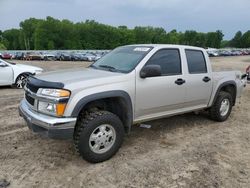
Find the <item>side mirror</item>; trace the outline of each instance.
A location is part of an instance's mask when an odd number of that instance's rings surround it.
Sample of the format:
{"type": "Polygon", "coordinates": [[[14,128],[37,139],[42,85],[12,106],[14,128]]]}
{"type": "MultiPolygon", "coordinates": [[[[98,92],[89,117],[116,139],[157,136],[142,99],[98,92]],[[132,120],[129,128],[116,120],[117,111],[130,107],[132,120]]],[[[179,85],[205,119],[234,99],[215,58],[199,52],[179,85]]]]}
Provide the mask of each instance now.
{"type": "Polygon", "coordinates": [[[7,67],[9,65],[2,63],[1,62],[0,67],[7,67]]]}
{"type": "Polygon", "coordinates": [[[140,76],[141,78],[154,77],[161,76],[161,67],[158,65],[147,65],[143,67],[140,72],[140,76]]]}

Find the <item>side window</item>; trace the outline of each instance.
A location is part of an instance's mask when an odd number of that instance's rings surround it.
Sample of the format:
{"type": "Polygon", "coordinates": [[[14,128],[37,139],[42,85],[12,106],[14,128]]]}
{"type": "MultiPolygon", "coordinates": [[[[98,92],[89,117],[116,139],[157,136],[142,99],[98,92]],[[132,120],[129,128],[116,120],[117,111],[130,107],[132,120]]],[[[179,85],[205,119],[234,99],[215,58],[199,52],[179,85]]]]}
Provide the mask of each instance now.
{"type": "Polygon", "coordinates": [[[181,61],[179,51],[178,49],[162,49],[155,53],[148,61],[146,65],[160,65],[162,70],[162,75],[177,75],[182,73],[181,68],[181,61]]]}
{"type": "Polygon", "coordinates": [[[207,70],[206,63],[204,55],[202,51],[194,50],[185,50],[186,54],[187,60],[188,65],[189,73],[194,74],[203,73],[207,73],[207,70]]]}

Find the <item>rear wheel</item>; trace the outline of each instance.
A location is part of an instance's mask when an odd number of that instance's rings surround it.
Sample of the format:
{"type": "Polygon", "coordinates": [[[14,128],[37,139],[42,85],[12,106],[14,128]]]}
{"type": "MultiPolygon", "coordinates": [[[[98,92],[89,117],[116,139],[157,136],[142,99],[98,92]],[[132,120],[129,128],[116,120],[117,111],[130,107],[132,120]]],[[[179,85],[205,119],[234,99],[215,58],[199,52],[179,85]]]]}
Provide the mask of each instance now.
{"type": "Polygon", "coordinates": [[[75,131],[74,136],[74,141],[75,147],[79,154],[86,160],[94,163],[101,162],[107,160],[113,156],[119,149],[122,144],[124,135],[124,128],[122,123],[118,116],[110,112],[106,111],[97,111],[95,112],[88,113],[79,118],[75,131]]]}
{"type": "Polygon", "coordinates": [[[211,119],[221,122],[227,120],[231,112],[232,108],[232,106],[233,102],[231,94],[227,92],[221,91],[218,96],[215,102],[211,108],[210,109],[210,115],[211,119]]]}
{"type": "Polygon", "coordinates": [[[29,74],[22,74],[18,76],[15,83],[15,87],[20,89],[24,87],[27,81],[28,75],[29,74]]]}

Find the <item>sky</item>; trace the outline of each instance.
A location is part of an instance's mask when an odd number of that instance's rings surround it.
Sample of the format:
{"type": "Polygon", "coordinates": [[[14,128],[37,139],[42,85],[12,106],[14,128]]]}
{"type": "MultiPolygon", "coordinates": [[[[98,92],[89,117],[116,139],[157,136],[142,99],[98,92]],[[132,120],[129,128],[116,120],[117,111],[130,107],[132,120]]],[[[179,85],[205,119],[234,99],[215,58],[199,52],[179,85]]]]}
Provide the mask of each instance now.
{"type": "Polygon", "coordinates": [[[86,21],[86,19],[98,21],[98,22],[115,26],[124,25],[128,26],[130,28],[137,26],[148,26],[163,27],[167,32],[177,28],[177,31],[194,30],[201,32],[207,32],[219,30],[222,30],[224,34],[224,39],[231,39],[237,31],[241,30],[243,32],[250,30],[250,10],[250,0],[90,0],[88,1],[84,0],[0,0],[0,30],[5,30],[13,28],[19,28],[19,22],[32,17],[45,19],[48,15],[58,19],[68,19],[74,22],[86,21]]]}

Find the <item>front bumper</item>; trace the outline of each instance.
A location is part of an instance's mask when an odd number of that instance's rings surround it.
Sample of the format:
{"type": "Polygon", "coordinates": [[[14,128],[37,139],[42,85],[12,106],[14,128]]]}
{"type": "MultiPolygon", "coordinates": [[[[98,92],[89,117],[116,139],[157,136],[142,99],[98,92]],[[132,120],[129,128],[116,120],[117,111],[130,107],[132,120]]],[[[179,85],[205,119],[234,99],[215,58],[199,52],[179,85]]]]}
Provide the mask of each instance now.
{"type": "Polygon", "coordinates": [[[72,139],[73,137],[74,129],[76,122],[76,118],[61,118],[53,117],[36,112],[30,108],[27,104],[25,99],[23,99],[19,107],[19,112],[20,116],[22,116],[27,123],[28,126],[32,131],[48,137],[50,138],[61,139],[72,139]]]}

